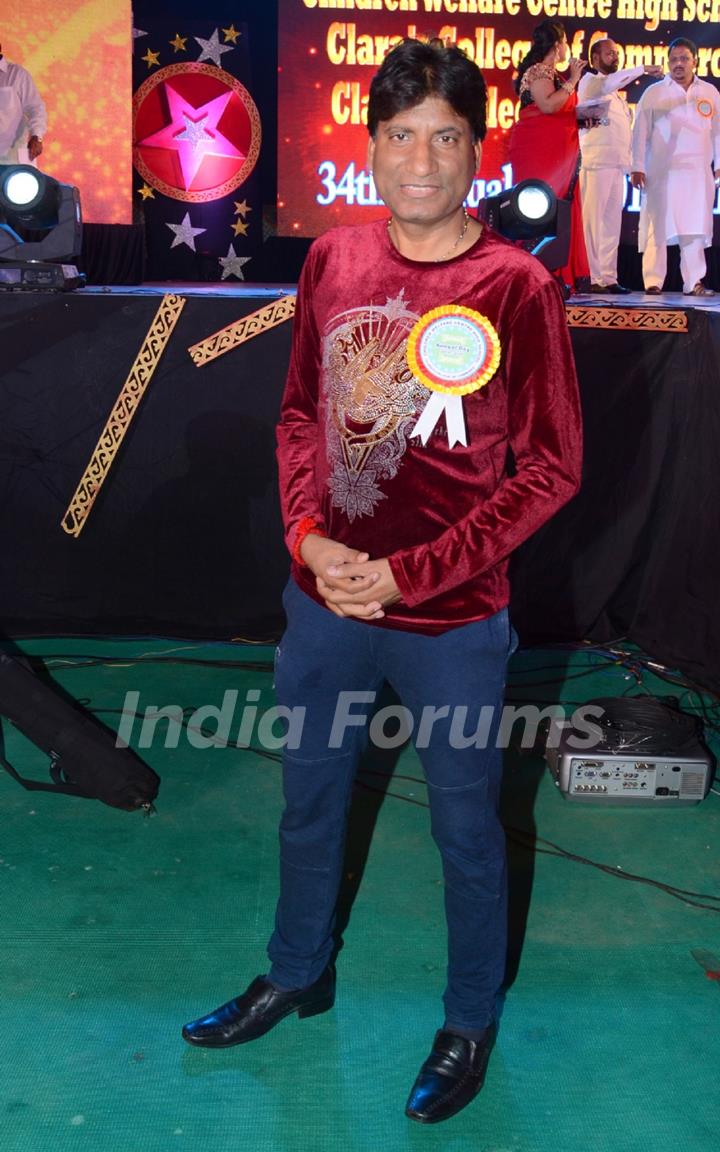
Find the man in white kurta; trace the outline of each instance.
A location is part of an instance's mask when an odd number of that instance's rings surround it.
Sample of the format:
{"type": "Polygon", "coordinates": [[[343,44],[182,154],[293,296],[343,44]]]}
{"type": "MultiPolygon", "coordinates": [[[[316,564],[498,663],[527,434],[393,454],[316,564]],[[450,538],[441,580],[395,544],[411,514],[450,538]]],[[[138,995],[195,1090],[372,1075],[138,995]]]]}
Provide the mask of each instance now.
{"type": "Polygon", "coordinates": [[[2,54],[2,48],[0,44],[0,163],[33,162],[42,153],[44,136],[47,126],[47,117],[44,103],[28,71],[19,65],[9,62],[2,54]]]}
{"type": "Polygon", "coordinates": [[[720,96],[715,86],[696,78],[697,49],[691,41],[679,37],[669,45],[669,75],[647,89],[637,104],[633,134],[631,179],[634,186],[643,189],[639,227],[639,248],[643,255],[643,278],[646,291],[656,295],[661,292],[666,273],[668,243],[679,243],[684,294],[701,296],[714,294],[702,282],[706,271],[705,248],[712,244],[715,185],[713,170],[720,167],[720,96]]]}
{"type": "Polygon", "coordinates": [[[590,65],[596,71],[583,74],[578,87],[579,102],[606,101],[607,109],[600,123],[580,131],[582,162],[580,177],[583,224],[593,292],[623,294],[630,291],[618,283],[617,265],[623,207],[626,193],[626,175],[630,172],[632,126],[630,109],[621,90],[644,74],[660,78],[663,74],[661,67],[641,65],[618,72],[619,56],[617,45],[609,38],[594,41],[590,51],[590,65]]]}

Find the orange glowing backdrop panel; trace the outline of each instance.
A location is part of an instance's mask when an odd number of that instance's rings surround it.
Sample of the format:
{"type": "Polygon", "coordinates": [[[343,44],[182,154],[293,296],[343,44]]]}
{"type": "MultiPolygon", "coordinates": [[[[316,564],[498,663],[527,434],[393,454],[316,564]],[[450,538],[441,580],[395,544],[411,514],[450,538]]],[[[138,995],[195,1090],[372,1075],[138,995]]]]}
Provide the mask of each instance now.
{"type": "Polygon", "coordinates": [[[84,221],[104,223],[130,223],[132,210],[131,163],[132,101],[131,60],[132,0],[2,0],[0,15],[0,39],[4,56],[28,69],[45,102],[48,113],[48,129],[39,166],[54,177],[79,187],[84,221]]]}

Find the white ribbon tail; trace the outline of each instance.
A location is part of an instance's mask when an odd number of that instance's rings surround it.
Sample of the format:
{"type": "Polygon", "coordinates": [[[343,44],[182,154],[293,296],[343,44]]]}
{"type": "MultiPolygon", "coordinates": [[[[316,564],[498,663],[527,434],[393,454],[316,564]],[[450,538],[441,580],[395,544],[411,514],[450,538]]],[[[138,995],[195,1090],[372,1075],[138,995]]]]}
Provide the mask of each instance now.
{"type": "Polygon", "coordinates": [[[419,436],[424,447],[444,412],[447,430],[449,447],[452,448],[457,442],[467,447],[467,438],[462,401],[462,397],[458,395],[450,395],[433,392],[428,401],[419,419],[409,435],[414,436],[419,436]]]}

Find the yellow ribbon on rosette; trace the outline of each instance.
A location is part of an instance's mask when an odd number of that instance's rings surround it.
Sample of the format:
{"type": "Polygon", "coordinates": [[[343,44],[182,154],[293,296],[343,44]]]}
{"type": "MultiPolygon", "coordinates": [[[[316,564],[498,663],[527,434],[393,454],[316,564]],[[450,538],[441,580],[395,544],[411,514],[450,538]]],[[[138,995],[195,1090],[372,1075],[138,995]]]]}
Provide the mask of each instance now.
{"type": "Polygon", "coordinates": [[[408,337],[407,358],[411,371],[432,393],[419,419],[409,435],[419,436],[424,446],[441,417],[445,415],[449,447],[458,443],[468,446],[462,397],[483,388],[496,373],[501,357],[501,344],[496,330],[488,318],[475,310],[459,305],[446,305],[428,311],[415,324],[408,337]]]}

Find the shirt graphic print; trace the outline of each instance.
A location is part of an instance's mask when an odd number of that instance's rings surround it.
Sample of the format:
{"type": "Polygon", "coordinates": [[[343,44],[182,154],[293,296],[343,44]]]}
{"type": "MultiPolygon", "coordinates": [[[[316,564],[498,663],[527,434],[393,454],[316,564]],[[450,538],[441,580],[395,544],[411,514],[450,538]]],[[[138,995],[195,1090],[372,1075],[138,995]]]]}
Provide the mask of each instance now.
{"type": "Polygon", "coordinates": [[[431,393],[413,376],[406,359],[407,338],[420,316],[410,311],[402,291],[383,305],[370,305],[353,309],[332,318],[328,323],[323,342],[323,378],[325,386],[327,448],[331,472],[328,482],[334,507],[341,509],[351,523],[358,517],[373,515],[376,505],[385,498],[379,482],[395,476],[406,451],[408,438],[431,393]]]}

